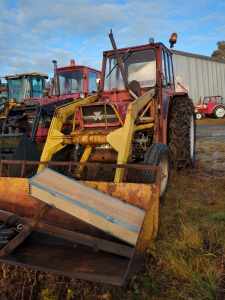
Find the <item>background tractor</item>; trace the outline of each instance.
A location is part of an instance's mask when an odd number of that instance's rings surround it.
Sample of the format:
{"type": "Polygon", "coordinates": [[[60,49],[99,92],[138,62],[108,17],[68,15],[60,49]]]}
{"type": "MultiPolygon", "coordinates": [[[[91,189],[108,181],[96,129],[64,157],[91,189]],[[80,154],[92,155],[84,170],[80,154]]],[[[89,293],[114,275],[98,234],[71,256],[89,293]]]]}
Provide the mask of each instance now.
{"type": "Polygon", "coordinates": [[[9,158],[18,159],[39,160],[42,148],[47,136],[53,113],[56,107],[90,95],[97,90],[96,80],[100,75],[99,71],[83,66],[75,66],[75,61],[71,60],[70,66],[57,68],[57,62],[53,60],[54,66],[54,77],[51,81],[51,85],[45,85],[49,75],[37,73],[24,73],[11,76],[5,76],[8,86],[9,100],[2,104],[1,127],[3,132],[0,136],[1,142],[1,159],[7,159],[9,158]],[[32,147],[34,143],[38,147],[32,147]]]}
{"type": "Polygon", "coordinates": [[[225,116],[225,106],[223,103],[223,98],[220,96],[207,96],[205,97],[204,97],[203,101],[200,100],[200,103],[194,105],[195,109],[196,117],[198,120],[202,119],[203,115],[204,115],[207,117],[222,118],[225,116]]]}
{"type": "Polygon", "coordinates": [[[7,97],[2,98],[0,109],[0,133],[2,130],[2,126],[8,114],[9,110],[15,107],[15,109],[21,107],[24,98],[29,98],[34,96],[43,97],[42,93],[42,89],[45,88],[46,80],[48,79],[48,75],[34,72],[35,73],[27,73],[12,75],[7,75],[4,77],[6,81],[5,88],[7,92],[7,97]]]}

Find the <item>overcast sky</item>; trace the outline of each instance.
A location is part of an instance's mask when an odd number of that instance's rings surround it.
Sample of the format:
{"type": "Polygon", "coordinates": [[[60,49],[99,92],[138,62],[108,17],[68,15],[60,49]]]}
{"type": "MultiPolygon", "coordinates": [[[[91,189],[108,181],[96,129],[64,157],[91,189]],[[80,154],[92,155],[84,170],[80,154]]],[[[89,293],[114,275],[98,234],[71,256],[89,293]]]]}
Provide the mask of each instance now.
{"type": "Polygon", "coordinates": [[[53,74],[53,67],[52,60],[56,59],[59,67],[68,65],[71,59],[75,59],[77,65],[84,65],[101,70],[102,51],[113,49],[108,36],[111,28],[118,48],[138,45],[147,44],[150,37],[154,37],[156,42],[162,42],[169,48],[169,38],[172,32],[177,32],[178,40],[174,48],[176,50],[209,56],[217,49],[217,42],[225,39],[225,1],[199,0],[164,0],[160,1],[138,0],[97,0],[40,0],[36,1],[28,0],[0,0],[0,76],[24,72],[36,72],[47,73],[51,78],[53,74]]]}

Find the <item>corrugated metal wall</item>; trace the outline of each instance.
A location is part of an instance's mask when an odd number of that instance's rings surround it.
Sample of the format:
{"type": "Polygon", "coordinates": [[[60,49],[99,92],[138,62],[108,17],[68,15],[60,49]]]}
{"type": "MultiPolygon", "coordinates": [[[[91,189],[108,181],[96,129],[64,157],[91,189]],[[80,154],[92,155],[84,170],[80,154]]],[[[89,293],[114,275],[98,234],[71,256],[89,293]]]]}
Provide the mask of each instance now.
{"type": "Polygon", "coordinates": [[[221,60],[217,60],[213,58],[179,51],[173,50],[173,55],[174,75],[180,75],[189,87],[189,96],[193,99],[194,103],[198,103],[201,97],[212,95],[220,95],[225,99],[225,62],[221,60]]]}

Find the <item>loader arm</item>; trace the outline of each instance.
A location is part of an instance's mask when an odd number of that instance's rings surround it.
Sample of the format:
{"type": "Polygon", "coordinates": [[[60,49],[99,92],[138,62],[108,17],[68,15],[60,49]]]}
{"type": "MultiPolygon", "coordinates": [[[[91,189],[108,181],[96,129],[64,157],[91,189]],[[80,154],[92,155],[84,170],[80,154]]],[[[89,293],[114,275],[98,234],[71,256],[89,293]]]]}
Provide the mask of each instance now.
{"type": "MultiPolygon", "coordinates": [[[[117,164],[123,164],[127,163],[128,156],[131,143],[132,137],[134,131],[139,130],[139,126],[135,126],[135,122],[137,118],[138,114],[143,108],[151,99],[155,95],[156,91],[155,89],[151,89],[150,91],[140,97],[129,104],[126,115],[124,126],[112,132],[107,135],[107,141],[118,153],[117,164]]],[[[122,180],[124,169],[118,168],[116,171],[114,182],[121,182],[122,180]]],[[[153,125],[153,123],[144,125],[146,129],[149,126],[150,129],[153,125]]]]}
{"type": "MultiPolygon", "coordinates": [[[[81,100],[64,105],[61,106],[56,109],[50,126],[47,139],[41,156],[41,161],[50,161],[52,157],[52,155],[58,151],[66,146],[66,145],[63,144],[63,133],[61,133],[61,132],[63,125],[67,123],[67,119],[71,116],[73,116],[77,106],[84,104],[87,104],[95,102],[98,98],[98,94],[91,96],[81,100]]],[[[38,169],[38,173],[39,172],[45,167],[44,165],[40,165],[38,169]]]]}

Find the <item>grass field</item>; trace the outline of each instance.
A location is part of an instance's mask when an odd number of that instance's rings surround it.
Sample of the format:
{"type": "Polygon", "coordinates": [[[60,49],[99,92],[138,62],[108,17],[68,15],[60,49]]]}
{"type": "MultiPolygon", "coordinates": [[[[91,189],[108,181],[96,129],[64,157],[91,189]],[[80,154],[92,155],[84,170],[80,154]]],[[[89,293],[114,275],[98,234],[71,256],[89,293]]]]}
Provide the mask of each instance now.
{"type": "Polygon", "coordinates": [[[168,192],[161,202],[160,207],[160,220],[159,233],[145,267],[143,271],[137,274],[130,281],[127,286],[119,288],[85,281],[57,276],[37,271],[16,267],[1,265],[0,294],[0,299],[9,300],[13,299],[72,300],[102,299],[121,300],[145,299],[152,300],[221,300],[225,299],[225,203],[225,135],[218,135],[218,130],[225,133],[225,119],[218,120],[212,119],[204,119],[197,122],[196,165],[192,170],[172,171],[168,192]]]}

